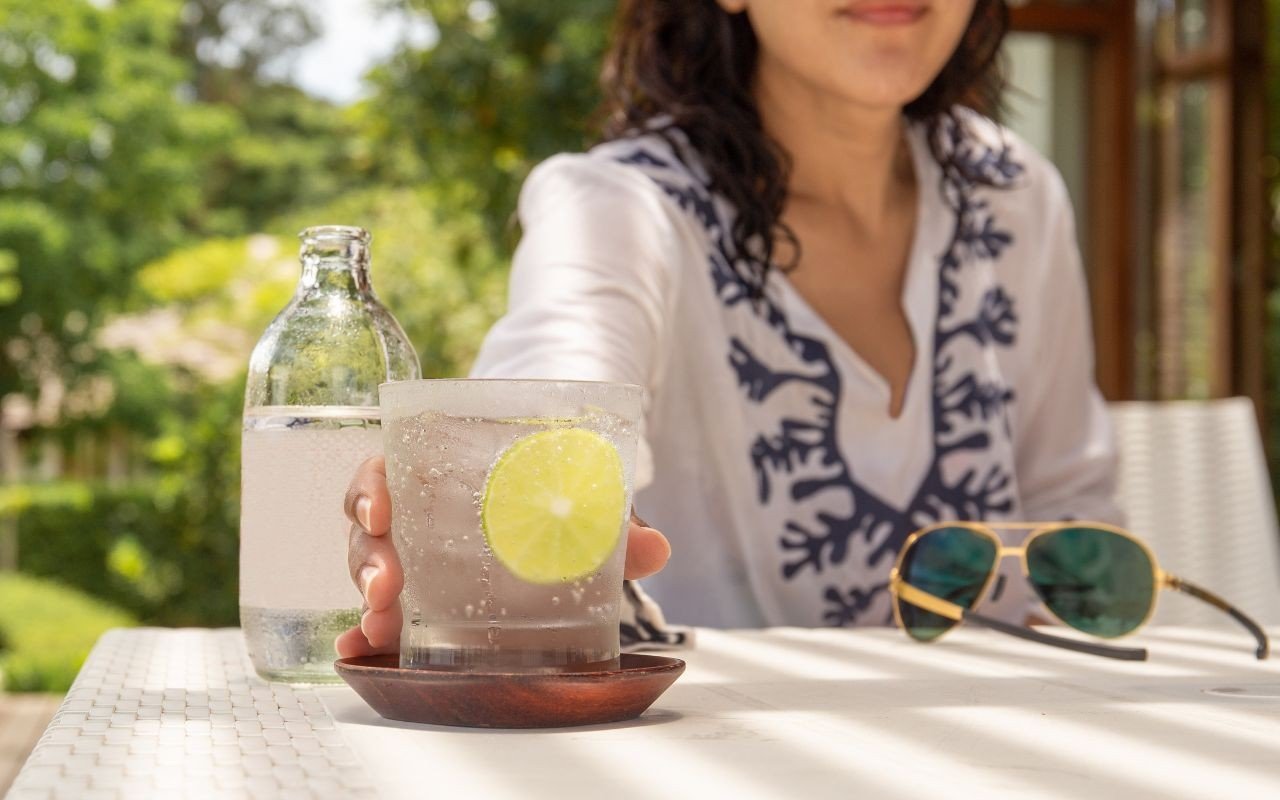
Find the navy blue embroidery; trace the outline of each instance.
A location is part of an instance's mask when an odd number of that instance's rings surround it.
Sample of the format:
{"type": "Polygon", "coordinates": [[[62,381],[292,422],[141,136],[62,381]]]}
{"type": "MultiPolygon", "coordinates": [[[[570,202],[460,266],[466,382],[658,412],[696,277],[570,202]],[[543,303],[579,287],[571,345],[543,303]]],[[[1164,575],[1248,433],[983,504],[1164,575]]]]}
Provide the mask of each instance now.
{"type": "Polygon", "coordinates": [[[973,317],[960,317],[961,273],[980,260],[996,260],[1014,239],[995,222],[987,203],[977,195],[977,176],[998,187],[1008,186],[1022,171],[1007,149],[983,147],[955,126],[942,132],[952,157],[940,187],[956,218],[952,237],[939,262],[939,289],[932,364],[933,461],[909,506],[897,509],[857,481],[841,449],[838,412],[842,395],[842,378],[827,343],[792,329],[782,309],[768,296],[751,305],[748,286],[733,267],[736,258],[728,228],[709,189],[686,170],[640,145],[617,161],[657,168],[648,175],[707,231],[711,244],[708,260],[714,291],[726,309],[747,302],[782,340],[797,362],[789,369],[769,365],[739,337],[731,337],[727,361],[748,401],[760,405],[782,388],[802,390],[813,412],[806,418],[783,417],[749,444],[748,454],[757,480],[756,493],[762,506],[782,490],[796,504],[833,491],[832,500],[804,521],[786,521],[778,539],[783,555],[780,570],[787,581],[810,569],[816,576],[845,563],[853,542],[866,543],[864,575],[876,576],[870,585],[845,587],[829,584],[820,587],[824,622],[835,626],[865,623],[887,589],[888,567],[908,535],[920,526],[941,519],[980,519],[1013,511],[1013,479],[1008,466],[972,458],[983,467],[946,471],[948,456],[989,450],[997,433],[1009,436],[1008,408],[1015,394],[994,375],[988,379],[954,365],[974,360],[957,358],[962,347],[1012,346],[1018,321],[1014,300],[997,285],[986,290],[973,317]]]}
{"type": "Polygon", "coordinates": [[[888,592],[888,585],[883,583],[875,585],[867,592],[855,587],[851,589],[844,596],[834,587],[828,587],[823,597],[831,607],[823,615],[823,620],[833,626],[843,626],[853,624],[860,616],[869,611],[878,595],[888,592]]]}

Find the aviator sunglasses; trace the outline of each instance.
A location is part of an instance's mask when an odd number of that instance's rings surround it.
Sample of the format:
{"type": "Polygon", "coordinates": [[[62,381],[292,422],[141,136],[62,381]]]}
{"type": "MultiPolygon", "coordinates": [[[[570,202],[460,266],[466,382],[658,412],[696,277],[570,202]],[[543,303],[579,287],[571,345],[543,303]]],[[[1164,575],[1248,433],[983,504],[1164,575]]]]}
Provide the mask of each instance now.
{"type": "Polygon", "coordinates": [[[1027,579],[1048,611],[1062,623],[1092,636],[1108,639],[1129,635],[1148,621],[1154,612],[1157,594],[1163,587],[1182,592],[1219,608],[1245,627],[1257,641],[1256,658],[1267,658],[1270,646],[1266,635],[1256,622],[1218,596],[1160,568],[1150,548],[1131,533],[1111,525],[1091,522],[1033,523],[944,522],[921,529],[907,538],[889,578],[895,619],[908,635],[920,642],[934,641],[964,620],[1021,638],[1067,649],[1121,660],[1146,660],[1147,650],[1086,642],[1048,634],[980,614],[975,610],[995,577],[1002,557],[1018,556],[1027,579]],[[1023,544],[1013,547],[1002,544],[996,530],[1031,530],[1023,544]]]}

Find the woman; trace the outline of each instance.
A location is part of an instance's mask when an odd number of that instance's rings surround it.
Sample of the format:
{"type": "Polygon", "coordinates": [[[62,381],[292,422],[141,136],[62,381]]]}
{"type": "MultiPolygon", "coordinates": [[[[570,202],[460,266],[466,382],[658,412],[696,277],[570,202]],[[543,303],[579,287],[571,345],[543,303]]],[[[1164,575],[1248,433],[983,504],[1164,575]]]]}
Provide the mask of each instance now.
{"type": "MultiPolygon", "coordinates": [[[[1008,18],[1001,0],[626,0],[604,74],[609,113],[605,142],[588,153],[553,157],[530,174],[519,201],[524,234],[513,264],[509,314],[490,332],[474,370],[480,376],[600,379],[643,384],[649,391],[645,437],[652,467],[636,503],[670,538],[676,558],[645,584],[674,620],[712,626],[885,624],[891,620],[887,573],[905,537],[922,525],[944,519],[1113,519],[1113,450],[1103,405],[1093,382],[1087,299],[1067,194],[1055,169],[1018,139],[963,105],[993,105],[1000,87],[995,61],[1008,18]]],[[[354,515],[351,566],[371,610],[338,644],[348,655],[395,648],[400,570],[388,540],[389,502],[379,464],[370,463],[355,478],[348,505],[354,515]]],[[[634,521],[629,540],[628,577],[660,569],[669,551],[660,534],[634,521]]],[[[990,613],[1020,620],[1031,610],[1030,597],[1016,580],[984,606],[990,613]]]]}

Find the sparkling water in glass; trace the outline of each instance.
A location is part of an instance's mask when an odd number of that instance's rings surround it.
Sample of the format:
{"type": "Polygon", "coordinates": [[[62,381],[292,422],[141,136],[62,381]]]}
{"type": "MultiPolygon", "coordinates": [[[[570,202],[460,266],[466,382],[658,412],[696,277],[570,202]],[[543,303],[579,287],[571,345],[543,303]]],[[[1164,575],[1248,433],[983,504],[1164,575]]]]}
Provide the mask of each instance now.
{"type": "Polygon", "coordinates": [[[409,668],[444,667],[493,671],[549,671],[614,667],[619,654],[619,619],[627,520],[631,503],[642,390],[634,385],[582,382],[492,380],[422,380],[384,384],[380,395],[388,482],[393,504],[393,537],[405,573],[400,665],[409,668]],[[511,572],[490,549],[482,523],[482,503],[490,470],[509,447],[532,434],[560,428],[578,428],[601,435],[617,449],[621,464],[626,498],[616,521],[620,534],[612,552],[598,569],[566,582],[532,583],[511,572]]]}

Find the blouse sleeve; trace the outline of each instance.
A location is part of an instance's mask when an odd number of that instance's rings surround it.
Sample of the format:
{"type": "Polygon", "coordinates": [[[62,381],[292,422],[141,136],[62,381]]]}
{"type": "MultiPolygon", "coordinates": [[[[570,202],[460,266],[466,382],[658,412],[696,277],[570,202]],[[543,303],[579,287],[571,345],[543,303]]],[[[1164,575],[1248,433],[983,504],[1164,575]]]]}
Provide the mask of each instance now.
{"type": "MultiPolygon", "coordinates": [[[[544,162],[531,173],[521,192],[518,211],[523,233],[512,264],[507,314],[488,333],[471,373],[475,377],[530,378],[614,381],[642,385],[652,394],[661,378],[667,343],[678,237],[658,188],[633,169],[586,155],[561,155],[544,162]]],[[[636,486],[646,485],[652,478],[651,456],[642,434],[636,486]]]]}
{"type": "Polygon", "coordinates": [[[1077,243],[1073,216],[1066,189],[1054,171],[1048,218],[1048,254],[1036,306],[1034,344],[1025,367],[1030,378],[1020,390],[1019,432],[1016,462],[1025,515],[1028,521],[1088,520],[1121,524],[1124,516],[1115,503],[1116,451],[1108,410],[1096,385],[1088,294],[1077,243]]]}

